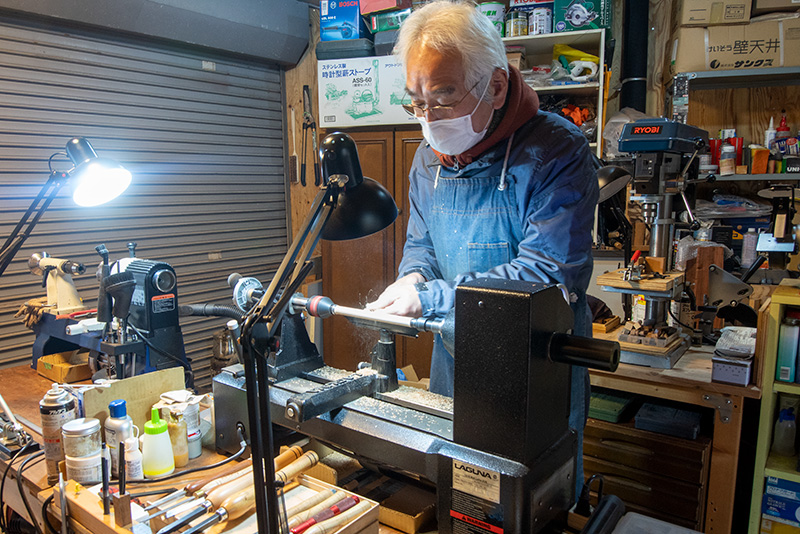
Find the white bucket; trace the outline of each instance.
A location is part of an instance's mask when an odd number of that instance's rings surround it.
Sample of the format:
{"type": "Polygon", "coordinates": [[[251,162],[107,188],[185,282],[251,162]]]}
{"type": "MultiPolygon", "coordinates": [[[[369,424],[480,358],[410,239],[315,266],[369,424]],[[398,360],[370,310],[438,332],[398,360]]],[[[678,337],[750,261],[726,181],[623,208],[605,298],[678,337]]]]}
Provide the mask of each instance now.
{"type": "Polygon", "coordinates": [[[488,17],[502,37],[504,34],[505,4],[501,2],[485,2],[478,5],[478,10],[488,17]]]}
{"type": "Polygon", "coordinates": [[[101,453],[98,452],[92,455],[84,457],[77,457],[65,456],[67,478],[75,481],[81,483],[99,482],[102,478],[101,459],[101,453]]]}

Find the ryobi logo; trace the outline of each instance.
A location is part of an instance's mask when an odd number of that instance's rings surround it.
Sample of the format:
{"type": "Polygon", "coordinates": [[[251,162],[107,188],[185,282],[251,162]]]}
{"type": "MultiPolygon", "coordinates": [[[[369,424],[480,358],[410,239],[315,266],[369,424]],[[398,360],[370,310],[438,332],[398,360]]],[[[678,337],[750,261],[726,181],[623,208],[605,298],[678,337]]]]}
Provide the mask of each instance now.
{"type": "Polygon", "coordinates": [[[660,134],[662,127],[660,126],[634,126],[631,133],[635,135],[640,134],[660,134]]]}

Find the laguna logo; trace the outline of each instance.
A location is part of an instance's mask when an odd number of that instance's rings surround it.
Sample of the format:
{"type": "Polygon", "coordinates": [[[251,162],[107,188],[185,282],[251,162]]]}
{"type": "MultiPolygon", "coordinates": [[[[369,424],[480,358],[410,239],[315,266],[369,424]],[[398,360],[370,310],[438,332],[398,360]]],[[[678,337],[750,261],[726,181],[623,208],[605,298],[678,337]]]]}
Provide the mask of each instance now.
{"type": "Polygon", "coordinates": [[[460,464],[454,462],[454,468],[460,470],[467,472],[471,474],[480,476],[484,478],[491,479],[495,479],[497,476],[490,473],[473,467],[468,465],[460,464]]]}

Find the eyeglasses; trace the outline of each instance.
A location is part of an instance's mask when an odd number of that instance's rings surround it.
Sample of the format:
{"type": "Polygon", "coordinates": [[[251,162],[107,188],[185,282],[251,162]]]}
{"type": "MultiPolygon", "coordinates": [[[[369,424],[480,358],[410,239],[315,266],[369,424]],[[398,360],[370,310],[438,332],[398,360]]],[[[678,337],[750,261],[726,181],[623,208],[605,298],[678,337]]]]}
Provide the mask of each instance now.
{"type": "Polygon", "coordinates": [[[468,90],[463,97],[453,104],[449,105],[438,105],[434,106],[422,105],[416,105],[412,103],[405,103],[406,99],[411,96],[406,92],[401,105],[410,116],[421,117],[427,113],[432,117],[436,119],[445,119],[454,117],[456,113],[455,110],[473,90],[480,84],[480,80],[468,90]]]}

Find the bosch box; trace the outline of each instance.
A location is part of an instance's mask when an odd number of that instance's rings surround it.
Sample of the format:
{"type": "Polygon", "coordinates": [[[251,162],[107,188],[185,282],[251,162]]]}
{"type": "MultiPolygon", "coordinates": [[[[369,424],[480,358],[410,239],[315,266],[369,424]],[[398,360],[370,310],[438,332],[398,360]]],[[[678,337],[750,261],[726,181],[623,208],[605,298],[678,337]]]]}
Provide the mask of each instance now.
{"type": "Polygon", "coordinates": [[[329,41],[368,38],[372,39],[372,35],[360,11],[359,0],[322,0],[320,4],[320,36],[322,41],[329,41]]]}
{"type": "Polygon", "coordinates": [[[611,25],[612,9],[610,0],[555,0],[553,8],[553,26],[554,32],[563,32],[603,28],[610,29],[611,25]]]}

